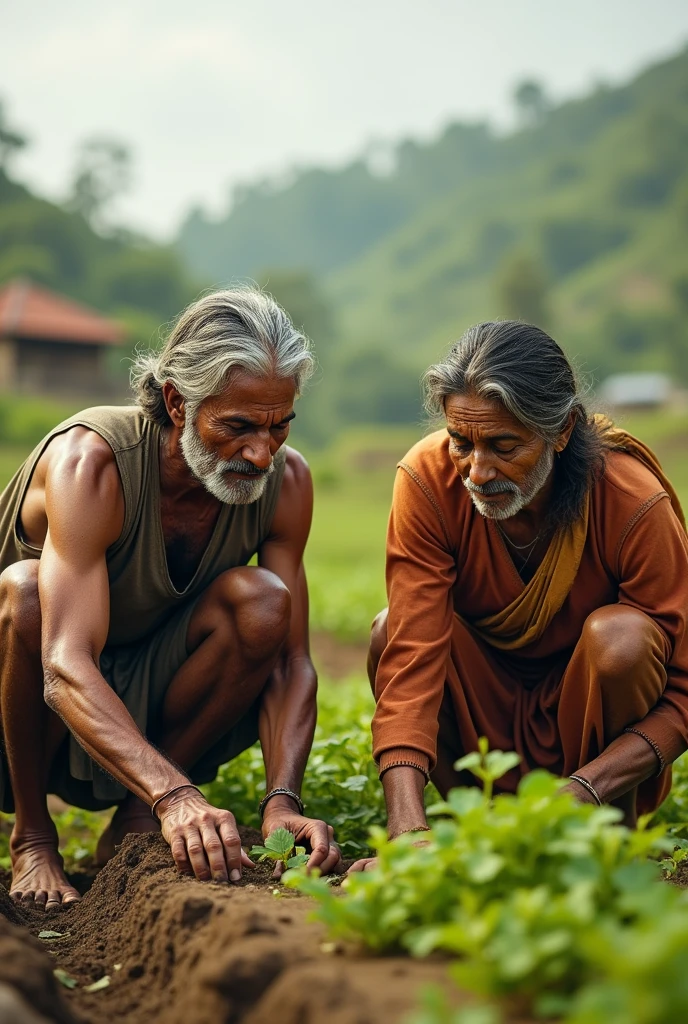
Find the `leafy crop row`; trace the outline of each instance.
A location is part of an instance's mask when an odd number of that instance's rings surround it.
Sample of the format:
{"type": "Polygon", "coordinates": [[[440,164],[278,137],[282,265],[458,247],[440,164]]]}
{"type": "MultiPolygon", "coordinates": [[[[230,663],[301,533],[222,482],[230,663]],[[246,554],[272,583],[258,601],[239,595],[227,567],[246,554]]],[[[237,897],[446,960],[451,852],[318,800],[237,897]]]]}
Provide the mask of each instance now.
{"type": "Polygon", "coordinates": [[[379,858],[377,870],[351,876],[345,895],[336,894],[323,879],[292,872],[286,882],[315,898],[332,935],[359,942],[379,952],[402,949],[420,957],[439,949],[459,957],[450,972],[461,987],[493,1002],[465,1011],[452,1011],[438,991],[428,994],[426,1008],[413,1024],[485,1024],[501,1020],[501,1008],[581,1024],[669,1024],[688,1019],[688,895],[662,882],[658,859],[674,847],[661,825],[631,831],[619,824],[620,813],[613,808],[579,804],[560,791],[561,782],[544,772],[534,771],[523,779],[517,794],[490,798],[491,783],[512,765],[511,756],[483,749],[458,763],[481,777],[486,789],[456,789],[429,811],[438,818],[431,832],[388,841],[380,828],[373,835],[379,858]]]}

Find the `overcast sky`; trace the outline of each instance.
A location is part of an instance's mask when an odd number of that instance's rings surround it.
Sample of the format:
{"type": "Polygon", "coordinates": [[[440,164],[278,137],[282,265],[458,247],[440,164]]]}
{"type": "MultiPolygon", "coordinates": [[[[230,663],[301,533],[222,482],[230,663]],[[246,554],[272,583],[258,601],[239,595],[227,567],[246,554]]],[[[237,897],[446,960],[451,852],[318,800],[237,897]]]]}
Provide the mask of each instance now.
{"type": "Polygon", "coordinates": [[[94,134],[117,136],[131,145],[135,158],[135,185],[118,210],[122,221],[161,237],[170,237],[192,203],[222,210],[232,182],[281,173],[295,165],[344,162],[373,139],[433,136],[448,120],[486,118],[508,124],[510,90],[526,75],[541,79],[557,99],[579,94],[596,80],[623,81],[645,64],[676,52],[688,39],[688,2],[677,0],[340,0],[126,0],[106,5],[87,0],[23,0],[22,4],[0,0],[0,91],[13,122],[31,136],[31,146],[16,164],[16,174],[53,198],[66,194],[78,141],[94,134]]]}

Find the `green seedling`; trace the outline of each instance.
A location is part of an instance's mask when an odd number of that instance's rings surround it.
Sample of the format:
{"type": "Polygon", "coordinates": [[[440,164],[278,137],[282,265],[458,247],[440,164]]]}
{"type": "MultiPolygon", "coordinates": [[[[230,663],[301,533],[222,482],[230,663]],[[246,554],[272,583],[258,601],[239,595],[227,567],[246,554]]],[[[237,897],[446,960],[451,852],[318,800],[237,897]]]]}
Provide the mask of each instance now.
{"type": "Polygon", "coordinates": [[[62,968],[57,968],[52,972],[60,984],[69,989],[74,989],[78,984],[77,980],[71,976],[62,968]]]}
{"type": "Polygon", "coordinates": [[[494,783],[519,764],[520,758],[516,752],[505,752],[497,750],[490,751],[487,738],[483,736],[478,739],[478,751],[470,753],[457,761],[454,766],[457,771],[468,770],[482,781],[484,798],[487,803],[492,799],[494,783]]]}
{"type": "Polygon", "coordinates": [[[277,828],[266,838],[264,846],[254,846],[249,853],[253,857],[258,857],[259,861],[271,860],[276,863],[281,861],[287,868],[297,868],[306,864],[308,860],[304,846],[295,846],[294,835],[288,830],[284,828],[277,828]]]}

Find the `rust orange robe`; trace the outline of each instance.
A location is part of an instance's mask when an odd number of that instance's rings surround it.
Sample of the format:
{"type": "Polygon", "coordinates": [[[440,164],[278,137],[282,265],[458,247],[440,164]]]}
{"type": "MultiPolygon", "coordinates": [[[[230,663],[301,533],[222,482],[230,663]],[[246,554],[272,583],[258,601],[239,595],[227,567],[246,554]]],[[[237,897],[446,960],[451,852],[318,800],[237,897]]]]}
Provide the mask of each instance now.
{"type": "MultiPolygon", "coordinates": [[[[469,628],[471,623],[499,613],[523,591],[524,585],[494,522],[478,513],[450,458],[446,431],[438,431],[419,442],[401,462],[397,474],[387,539],[388,641],[376,674],[377,706],[373,722],[374,755],[381,767],[407,759],[432,770],[437,760],[438,734],[453,759],[476,747],[478,735],[486,735],[492,747],[516,751],[522,756],[521,773],[540,766],[559,774],[569,774],[596,757],[625,724],[633,724],[657,747],[667,766],[688,748],[688,538],[658,478],[631,454],[609,451],[605,471],[592,490],[587,537],[576,577],[565,601],[538,641],[512,651],[497,650],[469,628]],[[585,678],[591,654],[581,643],[587,618],[598,609],[618,603],[638,610],[649,618],[648,672],[637,691],[619,695],[619,725],[594,719],[585,678]]],[[[640,786],[639,810],[649,810],[663,799],[670,785],[670,770],[640,786]]],[[[516,770],[506,788],[513,788],[519,775],[516,770]]]]}

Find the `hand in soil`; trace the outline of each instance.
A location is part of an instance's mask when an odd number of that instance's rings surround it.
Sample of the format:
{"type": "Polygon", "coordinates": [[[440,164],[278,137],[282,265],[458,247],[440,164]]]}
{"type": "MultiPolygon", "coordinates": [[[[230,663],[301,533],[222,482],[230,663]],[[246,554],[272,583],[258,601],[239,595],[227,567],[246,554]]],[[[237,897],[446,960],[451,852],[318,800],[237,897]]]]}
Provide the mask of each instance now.
{"type": "Polygon", "coordinates": [[[40,834],[28,836],[18,836],[15,829],[11,838],[10,851],[13,869],[13,881],[10,893],[14,900],[33,901],[37,906],[48,910],[60,906],[67,906],[80,900],[79,892],[69,884],[63,869],[63,861],[58,851],[57,834],[40,834]]]}
{"type": "Polygon", "coordinates": [[[348,870],[347,875],[353,872],[362,872],[375,869],[377,865],[377,857],[370,858],[365,858],[357,860],[348,870]]]}
{"type": "MultiPolygon", "coordinates": [[[[311,819],[294,812],[276,806],[272,811],[269,804],[263,820],[262,834],[265,839],[277,828],[285,828],[295,836],[295,844],[310,847],[311,851],[307,865],[308,870],[318,867],[322,874],[328,874],[336,870],[341,865],[341,853],[334,839],[334,831],[326,822],[316,819],[311,819]]],[[[285,869],[283,862],[277,862],[273,876],[276,880],[280,879],[285,869]]]]}
{"type": "Polygon", "coordinates": [[[180,873],[194,875],[199,881],[236,882],[240,880],[242,867],[254,868],[253,864],[242,848],[234,816],[230,812],[211,806],[200,793],[193,789],[186,788],[168,797],[159,807],[158,814],[163,835],[169,845],[176,865],[180,873]]]}

